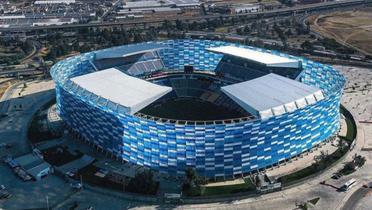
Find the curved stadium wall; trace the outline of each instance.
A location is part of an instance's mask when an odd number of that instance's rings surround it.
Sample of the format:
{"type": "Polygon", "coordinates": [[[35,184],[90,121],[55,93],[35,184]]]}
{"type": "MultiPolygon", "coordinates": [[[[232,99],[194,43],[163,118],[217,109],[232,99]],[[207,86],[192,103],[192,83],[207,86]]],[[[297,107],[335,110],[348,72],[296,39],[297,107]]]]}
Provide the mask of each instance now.
{"type": "MultiPolygon", "coordinates": [[[[87,53],[64,60],[53,66],[51,73],[56,85],[57,105],[59,113],[67,126],[86,140],[119,158],[130,162],[174,175],[183,174],[186,168],[194,167],[200,175],[208,177],[229,177],[247,173],[273,165],[309,150],[337,132],[339,125],[339,106],[345,80],[343,76],[331,67],[302,58],[294,57],[274,51],[267,50],[218,41],[202,40],[171,40],[158,43],[167,44],[168,48],[159,51],[160,56],[167,70],[178,69],[183,69],[184,65],[193,65],[197,70],[213,71],[223,56],[209,52],[205,48],[227,45],[233,45],[271,53],[301,60],[303,69],[299,80],[306,84],[320,88],[325,95],[325,99],[301,109],[288,113],[263,120],[257,119],[230,121],[218,123],[190,123],[182,124],[173,122],[150,119],[122,113],[119,109],[115,109],[99,97],[91,94],[72,83],[70,78],[96,71],[91,64],[95,56],[94,52],[87,53]]],[[[125,46],[103,50],[111,51],[125,46]]]]}

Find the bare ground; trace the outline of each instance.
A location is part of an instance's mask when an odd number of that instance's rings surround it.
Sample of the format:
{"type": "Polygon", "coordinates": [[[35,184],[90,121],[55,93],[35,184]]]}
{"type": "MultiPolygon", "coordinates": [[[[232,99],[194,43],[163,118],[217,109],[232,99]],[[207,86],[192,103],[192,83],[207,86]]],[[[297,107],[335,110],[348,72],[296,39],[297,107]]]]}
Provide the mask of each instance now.
{"type": "Polygon", "coordinates": [[[372,8],[366,8],[357,10],[341,12],[337,12],[326,15],[311,16],[308,20],[311,25],[311,29],[327,37],[334,38],[339,42],[349,46],[363,53],[367,54],[372,55],[372,8]]]}

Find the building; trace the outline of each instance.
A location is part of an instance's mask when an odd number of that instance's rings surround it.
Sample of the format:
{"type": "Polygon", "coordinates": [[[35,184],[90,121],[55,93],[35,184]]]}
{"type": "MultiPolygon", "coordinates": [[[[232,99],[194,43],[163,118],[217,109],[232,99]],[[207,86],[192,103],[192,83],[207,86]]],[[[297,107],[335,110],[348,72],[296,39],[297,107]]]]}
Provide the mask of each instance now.
{"type": "Polygon", "coordinates": [[[67,4],[67,5],[76,3],[75,0],[38,0],[33,3],[36,5],[51,4],[67,4]]]}
{"type": "Polygon", "coordinates": [[[131,1],[125,2],[117,12],[115,17],[116,19],[135,18],[165,18],[169,16],[175,16],[182,13],[186,15],[191,15],[195,13],[199,12],[201,2],[198,0],[161,0],[163,1],[155,0],[146,0],[144,1],[131,1]]]}
{"type": "Polygon", "coordinates": [[[40,180],[43,177],[53,172],[53,170],[50,164],[44,161],[40,156],[35,153],[29,153],[31,154],[24,155],[14,159],[15,162],[28,174],[33,178],[36,180],[40,180]]]}
{"type": "Polygon", "coordinates": [[[54,65],[51,70],[51,74],[56,84],[57,108],[59,114],[66,126],[76,137],[92,143],[98,148],[119,159],[174,175],[183,175],[185,170],[189,167],[195,168],[200,175],[212,178],[221,178],[240,176],[276,165],[311,149],[337,133],[339,126],[339,113],[340,99],[345,81],[344,77],[330,66],[273,51],[218,41],[186,39],[143,43],[116,47],[87,53],[69,58],[54,65]]]}
{"type": "Polygon", "coordinates": [[[123,9],[118,11],[117,14],[116,19],[129,18],[142,18],[161,17],[163,18],[169,16],[174,16],[179,14],[183,11],[179,8],[163,7],[146,7],[148,8],[138,9],[123,9]]]}
{"type": "Polygon", "coordinates": [[[262,11],[262,5],[260,4],[236,4],[231,7],[231,10],[233,14],[249,13],[253,13],[260,12],[262,11]]]}
{"type": "Polygon", "coordinates": [[[145,0],[141,1],[127,1],[122,7],[125,9],[142,9],[147,8],[164,7],[168,7],[187,8],[194,8],[199,7],[201,3],[200,2],[199,0],[145,0]]]}

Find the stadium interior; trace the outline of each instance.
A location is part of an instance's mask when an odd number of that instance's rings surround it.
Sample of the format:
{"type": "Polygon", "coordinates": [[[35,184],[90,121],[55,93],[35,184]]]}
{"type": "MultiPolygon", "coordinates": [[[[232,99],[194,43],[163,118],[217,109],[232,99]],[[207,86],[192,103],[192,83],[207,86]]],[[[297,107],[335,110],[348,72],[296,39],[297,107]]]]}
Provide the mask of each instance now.
{"type": "Polygon", "coordinates": [[[106,58],[93,61],[93,65],[97,70],[101,70],[111,68],[115,68],[131,76],[137,77],[164,86],[172,87],[172,91],[149,105],[136,114],[148,118],[156,118],[164,120],[207,122],[208,121],[233,120],[247,118],[252,119],[255,117],[245,110],[233,100],[221,91],[221,87],[224,86],[257,78],[272,73],[278,74],[296,80],[302,69],[294,68],[270,67],[244,59],[228,55],[224,55],[216,68],[209,71],[196,69],[192,66],[184,66],[184,69],[172,69],[166,68],[158,51],[147,51],[124,57],[106,58]]]}

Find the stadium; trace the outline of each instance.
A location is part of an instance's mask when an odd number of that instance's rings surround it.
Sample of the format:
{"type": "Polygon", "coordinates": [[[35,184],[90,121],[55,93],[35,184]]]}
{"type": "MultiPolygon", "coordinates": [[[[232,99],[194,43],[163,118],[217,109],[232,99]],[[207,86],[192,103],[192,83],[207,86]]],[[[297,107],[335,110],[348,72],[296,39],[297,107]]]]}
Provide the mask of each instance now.
{"type": "Polygon", "coordinates": [[[339,107],[345,81],[344,77],[330,66],[273,51],[219,41],[186,39],[143,43],[121,46],[82,54],[59,62],[52,67],[51,74],[56,85],[57,111],[69,130],[77,136],[116,158],[173,175],[183,175],[188,167],[195,168],[199,175],[211,178],[224,178],[244,175],[259,170],[271,167],[309,150],[337,133],[339,126],[339,107]]]}

